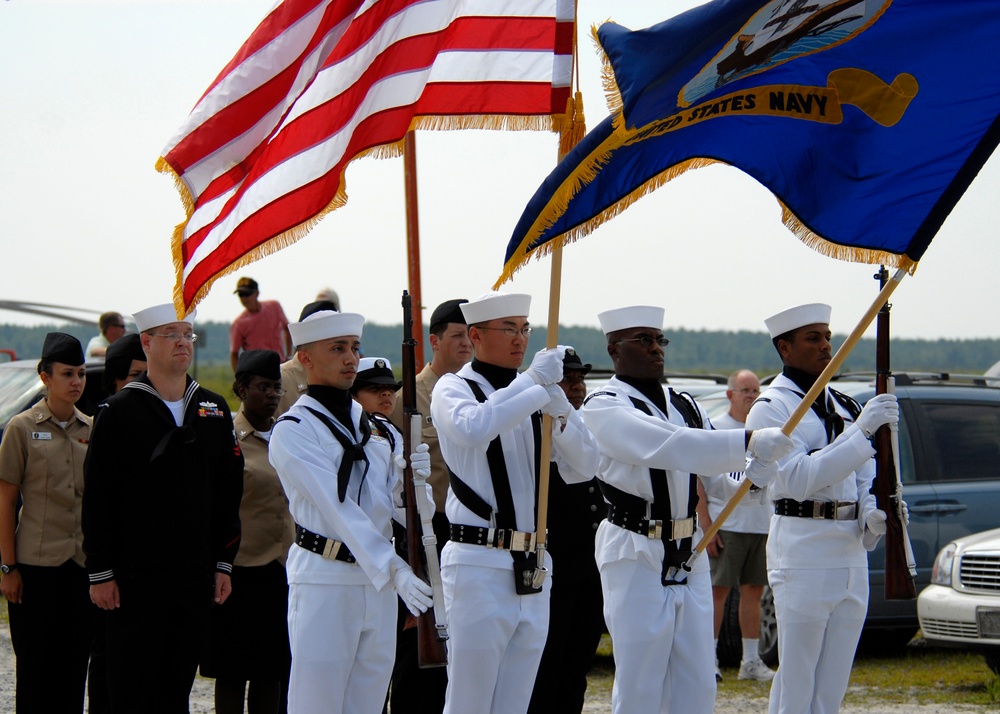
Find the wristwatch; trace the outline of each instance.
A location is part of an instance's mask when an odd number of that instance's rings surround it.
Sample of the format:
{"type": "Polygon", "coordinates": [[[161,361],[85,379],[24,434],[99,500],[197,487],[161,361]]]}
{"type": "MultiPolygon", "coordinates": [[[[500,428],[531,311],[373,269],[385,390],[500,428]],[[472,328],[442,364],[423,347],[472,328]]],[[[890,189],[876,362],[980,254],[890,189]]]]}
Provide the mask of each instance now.
{"type": "Polygon", "coordinates": [[[11,564],[0,564],[0,574],[6,575],[13,571],[17,570],[17,563],[11,564]]]}

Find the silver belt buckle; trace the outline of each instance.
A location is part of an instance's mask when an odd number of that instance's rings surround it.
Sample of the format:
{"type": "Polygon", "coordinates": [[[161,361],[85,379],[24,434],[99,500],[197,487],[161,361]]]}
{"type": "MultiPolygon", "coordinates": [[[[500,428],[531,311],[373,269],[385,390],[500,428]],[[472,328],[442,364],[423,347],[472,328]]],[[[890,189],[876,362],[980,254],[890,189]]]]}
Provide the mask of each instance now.
{"type": "Polygon", "coordinates": [[[513,531],[509,550],[521,552],[529,552],[532,548],[534,533],[513,531]]]}
{"type": "Polygon", "coordinates": [[[813,508],[812,519],[825,519],[824,506],[829,502],[813,501],[813,508]]]}
{"type": "Polygon", "coordinates": [[[834,504],[834,520],[850,520],[854,519],[855,515],[853,512],[857,502],[847,501],[836,501],[834,504]],[[840,509],[852,509],[851,513],[843,516],[841,516],[840,509]]]}
{"type": "Polygon", "coordinates": [[[662,529],[663,521],[661,520],[647,519],[647,538],[658,540],[662,538],[662,529]]]}
{"type": "Polygon", "coordinates": [[[677,520],[671,521],[671,540],[679,540],[693,536],[695,525],[695,518],[686,518],[677,520]]]}
{"type": "Polygon", "coordinates": [[[331,539],[327,539],[327,541],[322,552],[322,557],[328,559],[335,560],[342,544],[341,542],[331,539]]]}
{"type": "Polygon", "coordinates": [[[492,549],[494,540],[494,534],[496,534],[496,548],[500,549],[504,549],[504,542],[505,529],[499,529],[491,527],[488,532],[487,547],[492,549]]]}

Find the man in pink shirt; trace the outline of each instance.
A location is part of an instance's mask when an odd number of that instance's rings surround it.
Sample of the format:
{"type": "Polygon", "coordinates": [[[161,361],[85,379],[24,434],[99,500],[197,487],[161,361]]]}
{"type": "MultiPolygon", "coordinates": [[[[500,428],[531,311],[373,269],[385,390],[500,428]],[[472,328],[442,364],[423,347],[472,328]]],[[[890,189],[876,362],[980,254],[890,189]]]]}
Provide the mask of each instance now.
{"type": "Polygon", "coordinates": [[[235,292],[245,309],[235,320],[230,329],[230,356],[232,368],[235,371],[240,352],[252,349],[266,349],[276,351],[284,361],[292,352],[291,338],[287,328],[288,321],[279,303],[271,300],[263,301],[259,300],[258,282],[248,277],[239,278],[235,292]]]}

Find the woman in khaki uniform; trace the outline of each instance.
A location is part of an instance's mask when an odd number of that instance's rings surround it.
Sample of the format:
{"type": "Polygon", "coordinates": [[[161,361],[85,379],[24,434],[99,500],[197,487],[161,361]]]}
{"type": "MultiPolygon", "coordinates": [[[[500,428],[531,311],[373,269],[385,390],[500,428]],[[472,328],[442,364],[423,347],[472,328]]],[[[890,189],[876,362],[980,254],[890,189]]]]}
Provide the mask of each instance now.
{"type": "Polygon", "coordinates": [[[8,602],[11,641],[16,657],[16,704],[18,712],[82,712],[95,611],[89,599],[89,587],[82,546],[81,507],[84,484],[83,465],[91,430],[91,419],[74,407],[83,392],[86,377],[83,348],[77,339],[64,333],[48,333],[45,338],[38,369],[47,397],[8,422],[0,447],[0,590],[8,602]],[[23,504],[16,512],[19,495],[23,504]]]}
{"type": "Polygon", "coordinates": [[[213,609],[210,640],[201,664],[201,675],[216,678],[215,701],[217,714],[242,713],[248,683],[247,707],[250,714],[271,714],[285,710],[290,654],[287,625],[288,590],[284,562],[294,536],[294,525],[288,510],[288,503],[277,475],[268,458],[268,445],[275,412],[282,394],[279,354],[269,350],[251,350],[240,353],[233,389],[243,404],[234,418],[234,426],[244,457],[244,487],[240,510],[242,539],[232,572],[233,591],[226,603],[213,609]]]}

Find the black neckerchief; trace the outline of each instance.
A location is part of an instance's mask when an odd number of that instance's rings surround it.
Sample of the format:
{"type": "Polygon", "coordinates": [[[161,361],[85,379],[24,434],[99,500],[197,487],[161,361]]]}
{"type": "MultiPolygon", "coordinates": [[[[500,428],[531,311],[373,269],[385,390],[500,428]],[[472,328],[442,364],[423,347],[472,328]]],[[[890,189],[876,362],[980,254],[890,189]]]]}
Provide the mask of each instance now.
{"type": "Polygon", "coordinates": [[[663,388],[658,379],[640,379],[615,373],[617,378],[636,389],[666,415],[668,413],[666,399],[663,388]]]}
{"type": "Polygon", "coordinates": [[[347,428],[352,436],[356,438],[357,434],[351,415],[353,400],[349,391],[340,389],[330,386],[308,384],[308,394],[315,399],[323,406],[342,424],[347,428]]]}
{"type": "MultiPolygon", "coordinates": [[[[829,444],[844,431],[844,419],[836,410],[834,403],[828,392],[824,389],[811,406],[812,409],[823,422],[825,427],[829,444]]],[[[781,373],[802,390],[803,397],[812,387],[818,376],[809,374],[799,369],[785,365],[781,373]]]]}
{"type": "Polygon", "coordinates": [[[509,386],[518,374],[516,369],[506,368],[501,367],[480,361],[474,358],[471,364],[472,369],[484,377],[494,389],[498,390],[509,386]]]}

